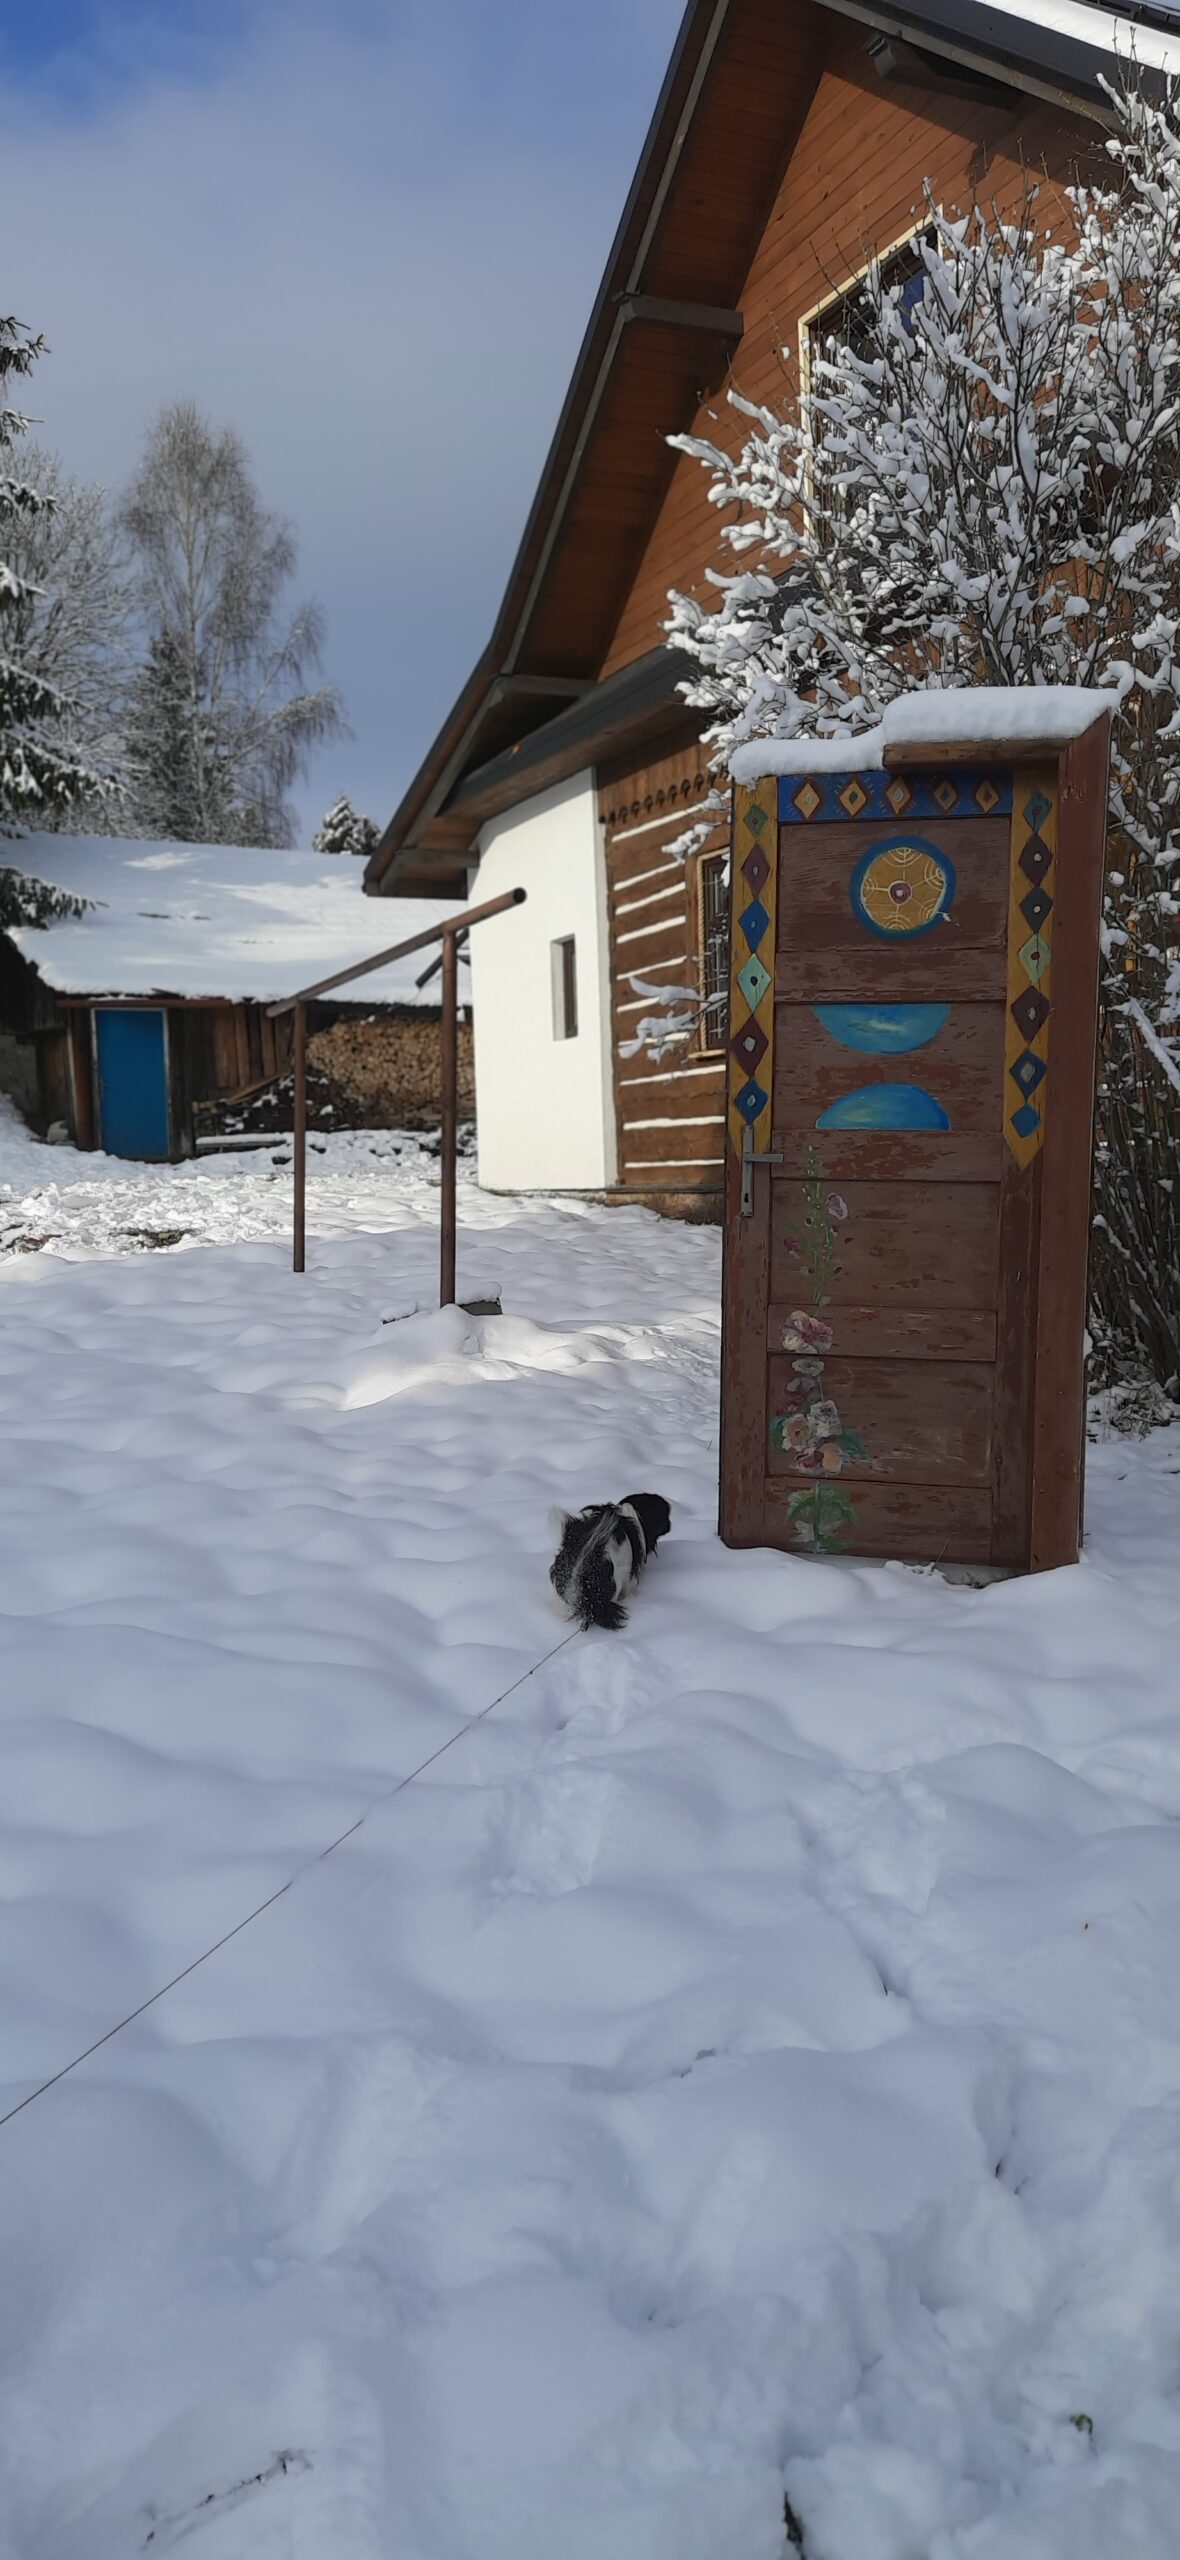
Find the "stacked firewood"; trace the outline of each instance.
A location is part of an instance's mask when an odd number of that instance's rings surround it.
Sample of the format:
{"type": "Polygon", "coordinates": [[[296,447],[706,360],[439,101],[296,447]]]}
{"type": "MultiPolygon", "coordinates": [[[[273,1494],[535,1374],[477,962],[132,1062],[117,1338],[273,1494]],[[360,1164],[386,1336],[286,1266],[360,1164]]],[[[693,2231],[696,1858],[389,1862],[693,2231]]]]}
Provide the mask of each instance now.
{"type": "MultiPolygon", "coordinates": [[[[408,1127],[438,1124],[441,1068],[440,1022],[436,1014],[410,1011],[366,1018],[343,1015],[327,1028],[314,1031],[308,1041],[309,1068],[317,1069],[359,1108],[365,1126],[408,1127]]],[[[459,1106],[461,1114],[472,1115],[475,1107],[473,1043],[470,1023],[459,1023],[459,1106]]]]}

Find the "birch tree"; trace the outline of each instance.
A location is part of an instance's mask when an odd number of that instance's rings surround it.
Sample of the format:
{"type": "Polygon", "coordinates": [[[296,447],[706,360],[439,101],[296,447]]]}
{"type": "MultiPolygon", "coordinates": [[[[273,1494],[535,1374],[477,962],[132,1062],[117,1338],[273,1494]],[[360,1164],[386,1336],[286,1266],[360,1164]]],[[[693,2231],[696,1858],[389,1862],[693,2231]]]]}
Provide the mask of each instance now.
{"type": "Polygon", "coordinates": [[[332,686],[315,682],[322,658],[323,616],[315,602],[304,602],[288,614],[282,598],[296,566],[296,545],[290,527],[261,503],[243,443],[231,430],[215,430],[191,401],[166,406],[156,421],[122,504],[121,519],[134,553],[150,652],[137,703],[134,793],[145,812],[173,796],[179,752],[175,729],[175,696],[179,685],[186,729],[185,833],[199,840],[280,845],[292,843],[296,823],[288,795],[318,746],[346,729],[340,699],[332,686]],[[163,740],[168,770],[154,762],[153,739],[163,740]]]}

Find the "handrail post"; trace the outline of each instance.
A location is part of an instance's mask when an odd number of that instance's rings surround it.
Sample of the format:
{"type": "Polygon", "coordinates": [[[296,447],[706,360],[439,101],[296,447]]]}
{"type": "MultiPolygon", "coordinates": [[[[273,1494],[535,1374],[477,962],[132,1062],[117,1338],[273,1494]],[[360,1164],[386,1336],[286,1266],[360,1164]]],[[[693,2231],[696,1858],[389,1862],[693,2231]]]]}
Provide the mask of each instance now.
{"type": "MultiPolygon", "coordinates": [[[[441,1253],[440,1304],[454,1303],[456,1284],[456,1197],[458,1038],[457,974],[459,938],[476,925],[525,902],[528,893],[519,886],[488,902],[462,910],[453,920],[426,928],[400,943],[266,1006],[266,1018],[274,1020],[289,1012],[293,1014],[293,1068],[294,1272],[305,1271],[306,1225],[306,1004],[438,941],[442,974],[441,1141],[441,1253]]],[[[418,982],[421,987],[434,972],[428,970],[418,982]]]]}
{"type": "Polygon", "coordinates": [[[294,1234],[293,1271],[298,1274],[305,1272],[306,1214],[306,1007],[301,1001],[294,1006],[293,1043],[293,1102],[294,1234]]]}
{"type": "Polygon", "coordinates": [[[441,1035],[440,1266],[440,1307],[454,1304],[456,1295],[456,1195],[458,1024],[457,991],[457,934],[449,929],[443,936],[441,949],[442,1001],[441,1035]]]}

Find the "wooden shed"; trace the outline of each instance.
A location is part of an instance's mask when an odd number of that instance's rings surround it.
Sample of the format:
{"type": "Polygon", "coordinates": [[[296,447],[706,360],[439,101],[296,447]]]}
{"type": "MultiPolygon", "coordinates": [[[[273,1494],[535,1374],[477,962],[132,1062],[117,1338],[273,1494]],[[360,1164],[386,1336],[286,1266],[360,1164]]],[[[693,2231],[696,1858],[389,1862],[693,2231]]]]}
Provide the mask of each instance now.
{"type": "MultiPolygon", "coordinates": [[[[265,1007],[314,978],[351,965],[382,945],[374,911],[363,896],[360,864],[344,856],[104,838],[29,836],[3,845],[4,867],[67,896],[79,911],[0,933],[0,1083],[38,1129],[62,1125],[78,1146],[134,1159],[177,1159],[192,1153],[203,1121],[245,1104],[284,1077],[290,1064],[290,1020],[270,1021],[265,1007]]],[[[312,1064],[357,1096],[357,1112],[375,1124],[417,1123],[436,1115],[439,1053],[438,987],[418,988],[416,964],[404,963],[367,978],[310,1015],[312,1064]]],[[[407,933],[434,921],[452,901],[417,901],[407,933]]]]}
{"type": "Polygon", "coordinates": [[[1078,1553],[1084,1436],[1085,1333],[1101,903],[1112,696],[1054,689],[911,696],[855,742],[856,770],[833,742],[764,743],[738,752],[733,841],[720,1527],[726,1543],[1027,1569],[1072,1563],[1078,1553]]]}

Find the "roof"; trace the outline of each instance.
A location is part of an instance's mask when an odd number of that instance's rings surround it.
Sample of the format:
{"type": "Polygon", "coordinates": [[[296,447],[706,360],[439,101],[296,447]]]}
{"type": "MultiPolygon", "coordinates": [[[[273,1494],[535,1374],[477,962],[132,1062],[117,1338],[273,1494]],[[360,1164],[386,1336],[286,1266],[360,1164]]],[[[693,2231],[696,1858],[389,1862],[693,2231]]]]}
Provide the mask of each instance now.
{"type": "MultiPolygon", "coordinates": [[[[599,751],[598,675],[676,464],[666,437],[691,425],[703,397],[719,388],[741,334],[739,300],[769,205],[803,125],[838,21],[855,22],[871,38],[893,37],[960,70],[1100,119],[1106,104],[1102,83],[1121,52],[1152,70],[1180,70],[1180,8],[1133,0],[1116,9],[1094,0],[690,0],[491,638],[392,818],[367,868],[365,886],[378,894],[438,887],[459,892],[484,810],[471,782],[517,754],[520,777],[553,767],[553,749],[535,744],[577,705],[588,764],[599,751]]],[[[609,733],[614,752],[625,742],[616,720],[609,733]]]]}
{"type": "MultiPolygon", "coordinates": [[[[353,856],[64,835],[35,835],[0,842],[0,866],[94,902],[83,915],[10,930],[9,938],[49,988],[62,995],[276,1001],[453,912],[455,901],[421,900],[400,907],[393,932],[363,895],[362,865],[353,856]]],[[[333,994],[332,1002],[367,1009],[377,1005],[437,1005],[437,985],[420,992],[414,983],[430,956],[420,952],[333,994]]]]}

